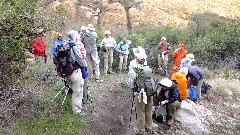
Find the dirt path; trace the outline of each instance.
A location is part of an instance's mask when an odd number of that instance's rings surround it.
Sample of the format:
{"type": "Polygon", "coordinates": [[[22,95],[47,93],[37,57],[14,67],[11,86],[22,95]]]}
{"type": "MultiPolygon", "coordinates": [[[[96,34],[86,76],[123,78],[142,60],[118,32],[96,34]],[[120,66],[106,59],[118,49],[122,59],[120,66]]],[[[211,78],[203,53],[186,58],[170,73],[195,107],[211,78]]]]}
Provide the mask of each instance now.
{"type": "Polygon", "coordinates": [[[127,74],[115,74],[111,75],[105,76],[103,78],[104,82],[100,83],[96,83],[96,82],[90,80],[89,82],[90,88],[88,88],[92,91],[93,103],[89,108],[93,108],[93,111],[91,116],[87,118],[87,123],[90,130],[92,130],[85,134],[104,135],[129,135],[134,134],[134,123],[135,114],[131,115],[132,96],[130,90],[125,86],[121,84],[126,84],[128,77],[127,79],[127,74]],[[132,118],[132,122],[130,122],[130,117],[132,118]]]}

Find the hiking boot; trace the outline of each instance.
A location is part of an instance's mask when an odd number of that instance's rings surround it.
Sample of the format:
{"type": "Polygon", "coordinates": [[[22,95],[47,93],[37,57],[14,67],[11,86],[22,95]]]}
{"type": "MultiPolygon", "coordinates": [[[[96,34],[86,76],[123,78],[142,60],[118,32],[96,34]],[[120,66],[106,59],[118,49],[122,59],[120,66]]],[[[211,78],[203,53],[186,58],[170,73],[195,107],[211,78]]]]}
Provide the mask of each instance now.
{"type": "Polygon", "coordinates": [[[113,74],[115,72],[110,71],[106,72],[109,74],[113,74]]]}
{"type": "Polygon", "coordinates": [[[87,115],[85,113],[81,112],[76,115],[79,115],[81,117],[85,117],[87,115]]]}

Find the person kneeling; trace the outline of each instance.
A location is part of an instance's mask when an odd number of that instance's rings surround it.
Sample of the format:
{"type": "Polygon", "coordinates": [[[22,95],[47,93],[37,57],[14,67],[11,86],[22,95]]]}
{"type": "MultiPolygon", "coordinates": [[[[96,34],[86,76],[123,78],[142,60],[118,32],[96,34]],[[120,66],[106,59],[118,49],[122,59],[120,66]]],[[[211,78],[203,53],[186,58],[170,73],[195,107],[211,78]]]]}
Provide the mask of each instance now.
{"type": "Polygon", "coordinates": [[[178,88],[177,84],[167,78],[165,78],[158,82],[161,87],[161,89],[158,95],[158,100],[160,105],[166,105],[167,109],[167,119],[168,123],[166,123],[170,126],[171,125],[169,120],[171,120],[175,112],[179,107],[180,109],[181,101],[182,101],[178,88]]]}

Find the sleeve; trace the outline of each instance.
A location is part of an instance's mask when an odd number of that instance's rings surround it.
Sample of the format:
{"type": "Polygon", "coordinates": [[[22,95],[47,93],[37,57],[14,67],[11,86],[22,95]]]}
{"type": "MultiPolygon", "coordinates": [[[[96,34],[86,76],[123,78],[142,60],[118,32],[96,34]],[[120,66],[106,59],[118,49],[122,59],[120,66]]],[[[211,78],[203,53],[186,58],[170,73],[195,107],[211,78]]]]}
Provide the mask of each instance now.
{"type": "Polygon", "coordinates": [[[105,46],[105,37],[101,42],[100,46],[102,47],[105,46]]]}
{"type": "Polygon", "coordinates": [[[171,48],[168,42],[167,52],[168,54],[171,48]]]}
{"type": "Polygon", "coordinates": [[[178,52],[174,52],[176,53],[173,53],[172,58],[175,59],[176,59],[176,58],[178,54],[178,52]]]}
{"type": "Polygon", "coordinates": [[[160,50],[161,48],[161,43],[162,42],[158,43],[157,48],[157,50],[160,50]]]}
{"type": "Polygon", "coordinates": [[[161,89],[159,93],[158,100],[158,102],[161,102],[165,100],[164,91],[161,89]]]}
{"type": "Polygon", "coordinates": [[[120,47],[122,43],[121,41],[116,47],[116,50],[119,54],[121,52],[120,47]]]}
{"type": "Polygon", "coordinates": [[[73,46],[73,50],[77,63],[82,67],[87,67],[87,64],[85,60],[84,60],[80,51],[80,48],[76,46],[73,46]]]}
{"type": "Polygon", "coordinates": [[[168,96],[168,100],[167,98],[168,102],[168,103],[172,103],[176,101],[178,99],[178,95],[177,91],[179,91],[177,86],[176,86],[171,90],[169,91],[168,96]]]}
{"type": "Polygon", "coordinates": [[[56,42],[55,42],[52,48],[51,53],[51,55],[53,58],[56,51],[57,47],[56,42]]]}

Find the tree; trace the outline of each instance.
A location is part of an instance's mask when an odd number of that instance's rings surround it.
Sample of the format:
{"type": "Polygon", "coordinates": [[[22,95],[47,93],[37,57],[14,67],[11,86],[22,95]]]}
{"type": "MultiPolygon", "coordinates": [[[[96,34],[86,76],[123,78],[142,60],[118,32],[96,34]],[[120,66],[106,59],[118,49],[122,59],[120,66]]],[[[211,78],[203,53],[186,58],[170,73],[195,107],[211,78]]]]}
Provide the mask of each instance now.
{"type": "Polygon", "coordinates": [[[137,7],[142,3],[141,1],[131,0],[108,0],[109,3],[113,3],[117,2],[121,4],[123,6],[126,13],[127,25],[128,30],[131,30],[132,29],[132,25],[131,21],[130,12],[129,12],[131,8],[136,7],[137,7]]]}

